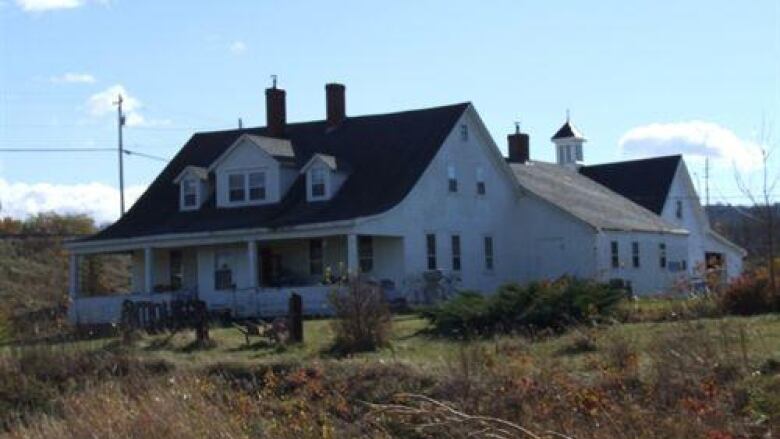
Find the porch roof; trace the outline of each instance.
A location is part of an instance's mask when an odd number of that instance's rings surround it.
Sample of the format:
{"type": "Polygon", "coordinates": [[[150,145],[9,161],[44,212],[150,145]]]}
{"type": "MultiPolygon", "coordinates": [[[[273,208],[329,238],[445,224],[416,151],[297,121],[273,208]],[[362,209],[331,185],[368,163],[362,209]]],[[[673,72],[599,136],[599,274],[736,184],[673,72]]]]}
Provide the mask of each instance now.
{"type": "Polygon", "coordinates": [[[306,201],[305,176],[300,175],[279,203],[243,207],[217,208],[213,191],[200,209],[180,212],[178,188],[170,183],[186,166],[198,166],[206,168],[243,134],[267,136],[266,127],[197,133],[189,140],[127,213],[113,225],[79,242],[109,240],[168,234],[178,234],[239,229],[273,228],[345,220],[382,213],[399,203],[413,187],[434,156],[458,119],[470,104],[461,104],[395,113],[346,118],[338,127],[329,127],[325,120],[288,124],[284,137],[291,141],[296,167],[301,168],[316,153],[331,155],[350,164],[352,171],[337,194],[329,201],[312,203],[306,201]]]}

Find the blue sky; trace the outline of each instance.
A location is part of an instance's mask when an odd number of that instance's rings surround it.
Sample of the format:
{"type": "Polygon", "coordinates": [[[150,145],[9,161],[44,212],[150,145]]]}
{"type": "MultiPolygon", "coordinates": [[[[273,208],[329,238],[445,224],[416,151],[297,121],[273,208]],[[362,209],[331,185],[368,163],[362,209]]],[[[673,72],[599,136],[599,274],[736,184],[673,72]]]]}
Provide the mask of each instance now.
{"type": "MultiPolygon", "coordinates": [[[[347,113],[357,115],[473,101],[501,149],[516,119],[531,136],[532,159],[554,160],[550,137],[563,121],[568,107],[573,121],[588,138],[585,153],[588,164],[684,151],[692,173],[702,176],[702,156],[713,157],[712,200],[739,203],[739,191],[733,183],[733,163],[754,179],[762,126],[780,135],[780,11],[779,1],[691,1],[685,2],[627,1],[406,1],[384,2],[358,1],[316,2],[254,1],[0,0],[0,148],[115,147],[116,127],[110,96],[121,89],[129,100],[129,125],[125,131],[127,149],[170,158],[194,131],[235,127],[240,116],[248,127],[265,123],[263,90],[275,73],[288,94],[288,121],[320,119],[324,116],[324,82],[337,81],[347,85],[347,113]]],[[[43,210],[86,211],[105,221],[116,215],[116,155],[108,152],[72,153],[0,153],[0,214],[19,216],[43,210]]],[[[132,198],[151,182],[165,163],[131,155],[126,160],[126,181],[132,198]]],[[[772,162],[780,170],[779,150],[772,162]]]]}

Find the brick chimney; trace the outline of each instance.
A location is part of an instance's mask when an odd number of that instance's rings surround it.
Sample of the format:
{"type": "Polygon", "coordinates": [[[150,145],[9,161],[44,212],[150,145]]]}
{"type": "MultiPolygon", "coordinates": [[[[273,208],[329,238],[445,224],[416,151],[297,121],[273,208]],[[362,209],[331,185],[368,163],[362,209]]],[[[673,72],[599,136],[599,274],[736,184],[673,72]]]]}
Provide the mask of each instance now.
{"type": "Polygon", "coordinates": [[[285,91],[276,87],[276,80],[274,80],[273,87],[265,89],[266,95],[266,100],[267,134],[272,137],[283,137],[286,126],[286,102],[285,91]]]}
{"type": "Polygon", "coordinates": [[[343,84],[335,83],[329,83],[325,85],[326,93],[326,119],[328,128],[337,126],[346,119],[345,102],[345,87],[343,84]]]}
{"type": "Polygon", "coordinates": [[[508,160],[511,163],[524,163],[528,161],[530,157],[529,143],[530,143],[529,134],[521,133],[517,125],[515,133],[507,136],[509,157],[508,160]]]}

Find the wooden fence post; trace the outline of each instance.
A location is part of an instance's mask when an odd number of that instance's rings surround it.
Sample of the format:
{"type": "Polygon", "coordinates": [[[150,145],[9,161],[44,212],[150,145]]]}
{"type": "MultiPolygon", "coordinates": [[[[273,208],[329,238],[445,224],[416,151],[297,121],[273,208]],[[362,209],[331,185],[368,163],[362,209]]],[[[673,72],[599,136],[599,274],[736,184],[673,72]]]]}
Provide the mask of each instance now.
{"type": "Polygon", "coordinates": [[[292,342],[297,343],[303,342],[303,305],[302,296],[294,292],[289,298],[288,307],[288,314],[290,338],[292,342]]]}

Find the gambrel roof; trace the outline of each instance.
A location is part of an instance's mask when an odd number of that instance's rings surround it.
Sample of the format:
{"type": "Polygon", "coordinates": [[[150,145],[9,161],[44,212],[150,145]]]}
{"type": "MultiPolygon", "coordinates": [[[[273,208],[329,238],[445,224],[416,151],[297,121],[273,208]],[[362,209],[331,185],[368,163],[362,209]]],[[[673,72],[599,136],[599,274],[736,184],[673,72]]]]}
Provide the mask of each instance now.
{"type": "Polygon", "coordinates": [[[597,229],[604,230],[634,231],[664,233],[687,233],[685,230],[669,223],[654,213],[571,169],[556,164],[533,161],[523,163],[511,163],[511,168],[521,187],[574,216],[597,229]]]}
{"type": "Polygon", "coordinates": [[[394,113],[347,118],[335,128],[322,121],[287,124],[284,138],[289,141],[293,151],[274,151],[275,156],[283,155],[300,168],[317,153],[335,157],[350,165],[350,175],[331,200],[321,203],[307,203],[305,191],[305,176],[300,174],[279,203],[242,207],[216,208],[213,191],[199,210],[179,211],[179,188],[170,182],[188,166],[208,167],[242,135],[267,136],[266,127],[198,133],[192,136],[127,213],[115,223],[87,240],[105,240],[165,234],[252,228],[269,228],[343,220],[382,213],[399,203],[411,190],[434,157],[458,120],[470,104],[461,103],[453,105],[394,113]]]}

